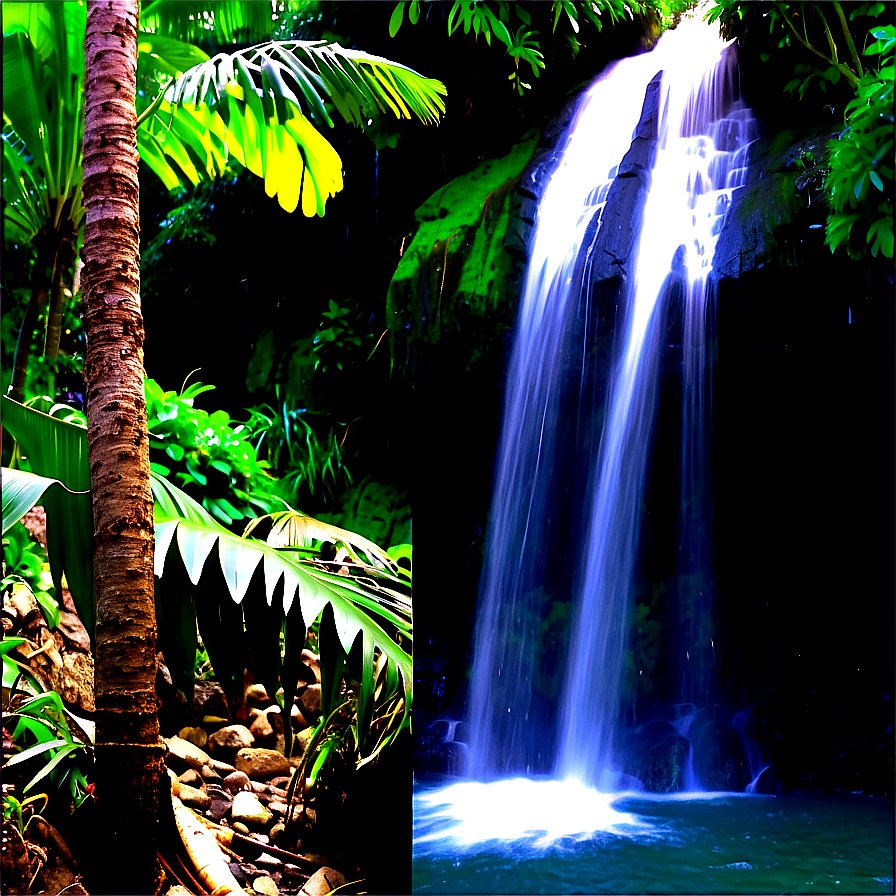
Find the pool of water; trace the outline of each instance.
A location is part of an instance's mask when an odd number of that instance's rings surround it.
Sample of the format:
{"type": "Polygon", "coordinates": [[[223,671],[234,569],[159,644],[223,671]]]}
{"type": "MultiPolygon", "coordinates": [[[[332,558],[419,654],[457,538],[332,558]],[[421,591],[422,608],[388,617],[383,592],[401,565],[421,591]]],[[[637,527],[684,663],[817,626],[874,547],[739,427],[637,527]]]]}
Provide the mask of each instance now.
{"type": "Polygon", "coordinates": [[[780,797],[727,793],[656,796],[640,793],[598,794],[572,782],[518,780],[487,783],[465,782],[442,788],[418,788],[415,792],[413,887],[414,893],[546,894],[764,894],[769,893],[894,894],[894,802],[863,794],[791,795],[780,797]]]}

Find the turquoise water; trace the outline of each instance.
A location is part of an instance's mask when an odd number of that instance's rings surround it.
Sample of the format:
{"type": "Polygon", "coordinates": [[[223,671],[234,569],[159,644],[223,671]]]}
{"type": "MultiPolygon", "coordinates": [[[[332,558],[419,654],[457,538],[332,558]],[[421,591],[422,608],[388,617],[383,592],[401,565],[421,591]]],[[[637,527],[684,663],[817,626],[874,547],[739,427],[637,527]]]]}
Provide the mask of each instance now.
{"type": "MultiPolygon", "coordinates": [[[[763,894],[767,893],[894,894],[894,802],[862,794],[796,795],[778,797],[743,794],[683,795],[656,797],[644,794],[596,795],[594,804],[582,793],[563,806],[556,806],[554,791],[544,790],[545,800],[538,800],[538,781],[514,804],[507,782],[495,782],[500,786],[471,784],[467,791],[422,789],[416,791],[413,893],[545,894],[763,894]],[[506,809],[502,830],[509,839],[488,839],[488,829],[506,809]],[[588,812],[594,813],[591,825],[582,819],[588,812]]],[[[558,782],[540,782],[543,787],[559,788],[558,782]]]]}

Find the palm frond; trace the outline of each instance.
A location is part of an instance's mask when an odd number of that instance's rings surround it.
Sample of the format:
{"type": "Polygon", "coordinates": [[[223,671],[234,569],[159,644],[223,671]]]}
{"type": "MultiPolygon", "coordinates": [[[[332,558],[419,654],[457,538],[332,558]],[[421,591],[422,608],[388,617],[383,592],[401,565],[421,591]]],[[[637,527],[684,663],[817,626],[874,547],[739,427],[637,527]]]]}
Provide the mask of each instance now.
{"type": "Polygon", "coordinates": [[[222,138],[229,152],[243,165],[264,180],[266,192],[290,213],[300,205],[305,216],[324,215],[326,201],[342,189],[341,159],[315,127],[334,126],[326,104],[330,103],[347,123],[363,127],[384,114],[436,124],[444,110],[445,86],[398,63],[323,41],[277,41],[229,54],[224,52],[186,71],[169,86],[155,116],[146,123],[147,136],[139,138],[148,148],[144,157],[166,183],[173,183],[181,171],[188,182],[224,171],[218,143],[222,138]],[[196,127],[192,119],[202,119],[203,127],[214,134],[210,145],[201,145],[200,137],[185,129],[196,127]]]}

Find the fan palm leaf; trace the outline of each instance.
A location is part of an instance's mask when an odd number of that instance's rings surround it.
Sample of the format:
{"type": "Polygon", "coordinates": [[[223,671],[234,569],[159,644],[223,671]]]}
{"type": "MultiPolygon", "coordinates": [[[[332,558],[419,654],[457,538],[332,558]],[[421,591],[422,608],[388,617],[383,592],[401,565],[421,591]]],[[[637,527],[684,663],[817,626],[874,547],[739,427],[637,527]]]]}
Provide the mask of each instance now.
{"type": "Polygon", "coordinates": [[[362,127],[385,114],[436,124],[444,110],[445,86],[395,62],[323,41],[277,41],[230,53],[222,53],[187,70],[168,87],[138,139],[150,147],[143,156],[168,184],[178,175],[172,161],[182,170],[185,180],[194,183],[205,176],[223,173],[221,141],[235,159],[265,181],[265,191],[290,213],[300,205],[305,216],[324,215],[326,201],[342,189],[341,158],[315,127],[334,126],[327,103],[349,124],[362,127]],[[202,135],[212,134],[203,145],[202,135]]]}

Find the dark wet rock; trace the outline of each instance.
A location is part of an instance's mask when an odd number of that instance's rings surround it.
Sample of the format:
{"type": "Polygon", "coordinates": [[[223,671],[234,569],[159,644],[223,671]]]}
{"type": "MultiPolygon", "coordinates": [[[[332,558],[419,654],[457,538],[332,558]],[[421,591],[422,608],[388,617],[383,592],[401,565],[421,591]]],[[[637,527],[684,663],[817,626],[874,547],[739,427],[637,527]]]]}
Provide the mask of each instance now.
{"type": "Polygon", "coordinates": [[[684,786],[684,771],[690,747],[688,740],[676,733],[663,735],[645,744],[642,748],[625,766],[625,772],[637,778],[647,792],[658,793],[680,792],[684,786]]]}
{"type": "Polygon", "coordinates": [[[694,752],[693,765],[695,775],[700,786],[707,791],[744,791],[751,778],[747,753],[741,735],[729,724],[720,720],[726,715],[702,710],[691,724],[688,734],[694,752]]]}
{"type": "MultiPolygon", "coordinates": [[[[591,276],[593,283],[629,280],[633,274],[631,268],[636,241],[640,228],[644,205],[651,182],[651,171],[657,148],[661,72],[648,85],[641,114],[631,147],[620,164],[618,174],[611,187],[600,221],[600,229],[594,242],[591,276]]],[[[599,222],[595,218],[583,242],[587,245],[599,222]]]]}
{"type": "Polygon", "coordinates": [[[752,791],[758,794],[781,796],[785,791],[785,787],[771,767],[767,767],[758,775],[752,791]]]}
{"type": "Polygon", "coordinates": [[[320,684],[314,684],[308,686],[304,689],[298,702],[299,708],[302,715],[306,720],[313,721],[320,717],[321,709],[321,688],[320,684]]]}
{"type": "Polygon", "coordinates": [[[468,750],[466,744],[453,742],[447,742],[423,751],[415,757],[415,768],[420,774],[462,776],[465,774],[468,757],[468,750]]]}
{"type": "Polygon", "coordinates": [[[794,263],[794,241],[810,238],[809,226],[824,222],[827,213],[819,181],[817,195],[812,193],[803,163],[795,164],[809,152],[820,159],[824,157],[826,142],[837,135],[827,127],[814,130],[784,142],[767,138],[759,139],[749,147],[749,167],[746,185],[735,190],[732,195],[731,205],[718,239],[713,265],[713,279],[737,279],[746,273],[770,265],[790,265],[794,263]]]}
{"type": "Polygon", "coordinates": [[[227,719],[231,717],[223,689],[218,682],[205,680],[196,680],[193,699],[193,716],[199,720],[205,716],[214,716],[227,719]]]}
{"type": "Polygon", "coordinates": [[[227,815],[231,805],[231,801],[223,799],[214,799],[214,797],[208,810],[208,815],[214,820],[219,821],[227,815]]]}

